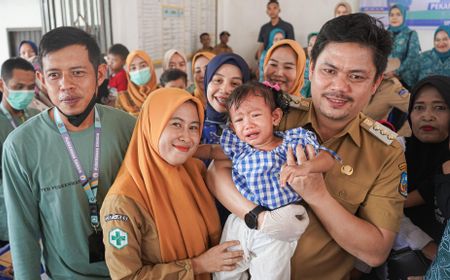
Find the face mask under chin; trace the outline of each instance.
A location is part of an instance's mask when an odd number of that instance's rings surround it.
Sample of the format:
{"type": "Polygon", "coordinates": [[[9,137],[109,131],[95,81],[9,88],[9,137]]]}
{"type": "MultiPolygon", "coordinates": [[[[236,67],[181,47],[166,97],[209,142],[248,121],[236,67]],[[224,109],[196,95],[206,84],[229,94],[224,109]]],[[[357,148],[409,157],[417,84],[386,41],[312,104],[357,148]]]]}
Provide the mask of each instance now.
{"type": "Polygon", "coordinates": [[[77,127],[79,127],[84,121],[88,116],[94,107],[96,102],[96,94],[94,93],[91,100],[83,112],[80,113],[75,115],[69,115],[65,114],[62,110],[58,108],[59,112],[65,116],[71,124],[77,127]]]}

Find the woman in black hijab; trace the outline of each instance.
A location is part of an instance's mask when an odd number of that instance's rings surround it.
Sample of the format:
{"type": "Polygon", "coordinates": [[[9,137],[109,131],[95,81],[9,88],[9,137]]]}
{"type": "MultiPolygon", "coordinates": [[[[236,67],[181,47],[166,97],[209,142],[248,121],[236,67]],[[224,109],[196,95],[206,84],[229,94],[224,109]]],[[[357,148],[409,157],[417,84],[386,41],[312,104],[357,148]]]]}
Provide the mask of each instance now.
{"type": "Polygon", "coordinates": [[[405,213],[412,221],[416,225],[433,238],[436,243],[440,242],[445,225],[446,220],[437,206],[437,198],[435,194],[436,176],[442,174],[442,164],[450,159],[449,146],[450,94],[450,77],[440,76],[430,76],[418,82],[410,97],[409,114],[408,120],[412,129],[412,136],[406,139],[406,154],[408,182],[408,197],[405,203],[405,213]]]}

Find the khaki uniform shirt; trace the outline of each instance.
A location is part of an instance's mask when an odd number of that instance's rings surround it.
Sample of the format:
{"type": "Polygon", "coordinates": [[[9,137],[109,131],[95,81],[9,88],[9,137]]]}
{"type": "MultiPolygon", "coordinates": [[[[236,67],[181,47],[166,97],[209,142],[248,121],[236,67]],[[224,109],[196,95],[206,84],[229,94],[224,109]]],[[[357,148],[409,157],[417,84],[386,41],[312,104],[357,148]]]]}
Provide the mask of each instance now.
{"type": "Polygon", "coordinates": [[[218,43],[214,48],[213,52],[216,54],[227,53],[231,53],[233,52],[232,48],[227,45],[228,44],[218,43]]]}
{"type": "MultiPolygon", "coordinates": [[[[395,134],[383,126],[374,122],[361,113],[343,129],[343,131],[334,137],[324,142],[317,135],[320,142],[325,146],[337,152],[343,160],[343,165],[337,164],[325,174],[325,180],[329,193],[349,212],[381,228],[396,232],[399,228],[400,219],[403,213],[403,205],[406,185],[401,183],[402,172],[406,177],[406,168],[404,156],[399,143],[395,140],[389,144],[385,144],[382,140],[389,142],[387,138],[395,139],[395,134]],[[347,167],[346,171],[340,167],[347,167]],[[370,131],[378,135],[376,137],[370,131]],[[385,135],[380,134],[381,130],[385,135]]],[[[311,222],[300,239],[291,262],[292,272],[292,279],[349,279],[349,274],[354,264],[354,258],[337,244],[326,230],[310,208],[306,206],[311,222]]],[[[315,131],[318,126],[310,100],[304,99],[298,109],[291,108],[291,112],[281,122],[280,129],[284,130],[300,126],[315,131]]],[[[345,226],[344,220],[341,226],[345,226]]]]}
{"type": "Polygon", "coordinates": [[[203,47],[197,50],[196,53],[201,52],[209,52],[213,53],[214,48],[211,46],[210,47],[204,48],[203,47]]]}
{"type": "Polygon", "coordinates": [[[125,196],[119,195],[110,195],[104,200],[101,212],[101,220],[104,236],[105,252],[106,262],[112,279],[175,279],[190,280],[195,278],[190,259],[181,260],[167,263],[163,263],[161,259],[158,234],[155,224],[150,214],[141,207],[133,200],[125,196]]]}
{"type": "MultiPolygon", "coordinates": [[[[404,87],[398,79],[394,77],[389,79],[384,79],[378,88],[376,92],[372,97],[369,103],[363,111],[364,114],[375,120],[386,120],[389,114],[394,107],[398,109],[403,112],[407,113],[409,104],[410,94],[408,90],[404,87]]],[[[410,129],[407,121],[398,132],[399,136],[410,136],[410,129]]]]}

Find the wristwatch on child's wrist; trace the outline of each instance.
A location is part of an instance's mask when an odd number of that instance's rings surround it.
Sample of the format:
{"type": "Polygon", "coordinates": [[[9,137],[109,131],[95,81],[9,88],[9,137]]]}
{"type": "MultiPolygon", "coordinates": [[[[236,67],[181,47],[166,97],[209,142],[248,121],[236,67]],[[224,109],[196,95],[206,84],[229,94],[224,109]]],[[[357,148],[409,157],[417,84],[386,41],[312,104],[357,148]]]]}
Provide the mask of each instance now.
{"type": "Polygon", "coordinates": [[[262,212],[268,210],[264,207],[259,205],[257,206],[245,215],[244,219],[247,226],[251,229],[257,229],[258,225],[258,215],[262,212]]]}

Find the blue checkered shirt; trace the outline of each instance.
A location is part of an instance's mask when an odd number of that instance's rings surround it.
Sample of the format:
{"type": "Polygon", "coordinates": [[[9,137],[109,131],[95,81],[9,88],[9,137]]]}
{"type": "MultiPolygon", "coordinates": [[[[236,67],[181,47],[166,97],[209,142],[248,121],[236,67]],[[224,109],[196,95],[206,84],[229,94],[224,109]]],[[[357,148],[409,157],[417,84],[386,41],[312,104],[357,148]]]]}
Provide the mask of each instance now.
{"type": "Polygon", "coordinates": [[[241,141],[229,128],[225,128],[220,139],[220,143],[224,152],[232,161],[232,177],[236,186],[243,196],[254,203],[270,209],[275,209],[302,199],[290,186],[280,187],[279,182],[279,176],[282,165],[287,161],[286,157],[289,145],[295,151],[296,145],[301,144],[304,148],[306,144],[312,145],[316,151],[322,150],[331,151],[320,145],[314,133],[308,130],[301,128],[297,128],[281,132],[274,132],[277,136],[283,139],[282,144],[270,151],[257,150],[248,144],[241,141]]]}

